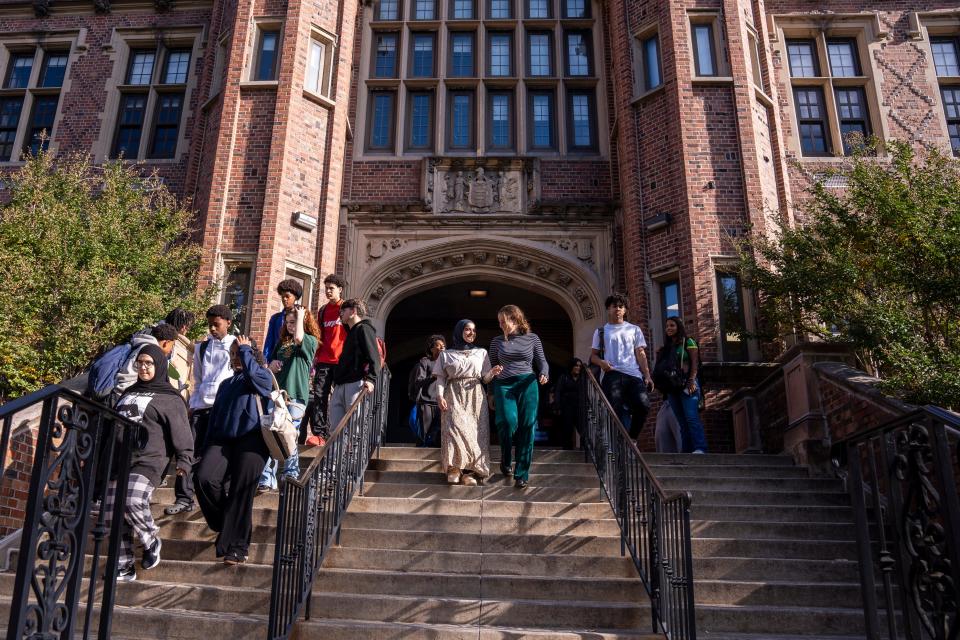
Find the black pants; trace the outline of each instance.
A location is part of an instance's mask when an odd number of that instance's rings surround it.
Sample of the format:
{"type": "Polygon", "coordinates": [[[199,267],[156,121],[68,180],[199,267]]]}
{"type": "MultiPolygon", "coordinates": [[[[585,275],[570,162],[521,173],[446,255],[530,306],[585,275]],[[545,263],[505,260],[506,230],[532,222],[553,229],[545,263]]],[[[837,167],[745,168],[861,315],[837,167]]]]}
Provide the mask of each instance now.
{"type": "Polygon", "coordinates": [[[604,393],[620,420],[629,431],[631,438],[636,438],[639,434],[643,427],[650,407],[650,400],[642,379],[616,371],[609,371],[604,373],[601,386],[604,393]]]}
{"type": "Polygon", "coordinates": [[[196,470],[197,498],[204,517],[211,529],[217,532],[216,549],[217,556],[221,557],[231,552],[247,555],[252,529],[252,511],[259,478],[268,458],[268,451],[258,428],[227,444],[210,445],[204,450],[202,459],[196,470]]]}
{"type": "Polygon", "coordinates": [[[312,398],[311,405],[306,412],[310,425],[311,433],[328,439],[330,434],[328,415],[328,408],[330,395],[333,382],[333,369],[335,365],[329,364],[316,364],[312,386],[312,398]]]}
{"type": "MultiPolygon", "coordinates": [[[[201,454],[201,449],[206,439],[206,435],[210,412],[209,408],[200,410],[194,410],[190,423],[194,438],[194,464],[198,461],[201,454]]],[[[183,476],[176,476],[175,489],[176,502],[187,504],[192,504],[195,492],[193,482],[193,474],[186,474],[183,476]]]]}
{"type": "Polygon", "coordinates": [[[441,412],[436,404],[421,402],[418,407],[420,414],[422,429],[424,446],[433,447],[439,447],[440,443],[441,427],[440,422],[441,412]]]}

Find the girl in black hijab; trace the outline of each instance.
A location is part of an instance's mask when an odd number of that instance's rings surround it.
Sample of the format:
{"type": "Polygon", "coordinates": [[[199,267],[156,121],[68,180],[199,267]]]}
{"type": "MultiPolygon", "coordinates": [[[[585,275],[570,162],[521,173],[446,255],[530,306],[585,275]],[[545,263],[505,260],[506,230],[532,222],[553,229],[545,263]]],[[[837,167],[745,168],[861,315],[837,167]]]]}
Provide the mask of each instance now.
{"type": "MultiPolygon", "coordinates": [[[[122,395],[116,406],[116,411],[127,418],[142,425],[141,440],[143,446],[133,452],[129,479],[126,487],[125,522],[122,528],[117,580],[132,581],[136,579],[133,549],[135,533],[143,545],[143,557],[141,563],[142,569],[151,569],[159,564],[161,544],[159,529],[153,519],[150,509],[150,499],[169,461],[168,450],[175,451],[178,475],[184,475],[190,472],[193,460],[193,437],[189,426],[186,404],[168,380],[166,355],[158,346],[149,344],[141,348],[133,361],[138,380],[122,395]]],[[[118,483],[114,479],[108,487],[104,510],[108,518],[112,515],[118,483]]]]}

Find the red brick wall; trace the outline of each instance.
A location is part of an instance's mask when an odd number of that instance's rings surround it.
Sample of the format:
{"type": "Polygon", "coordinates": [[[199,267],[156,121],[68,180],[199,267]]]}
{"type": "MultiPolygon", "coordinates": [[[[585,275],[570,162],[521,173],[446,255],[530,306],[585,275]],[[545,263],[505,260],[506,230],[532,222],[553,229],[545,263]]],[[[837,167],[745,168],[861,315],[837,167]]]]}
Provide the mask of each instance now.
{"type": "Polygon", "coordinates": [[[34,460],[37,432],[35,428],[24,428],[11,436],[7,452],[3,452],[4,476],[0,480],[0,538],[21,528],[25,519],[27,500],[29,496],[29,483],[34,460]]]}

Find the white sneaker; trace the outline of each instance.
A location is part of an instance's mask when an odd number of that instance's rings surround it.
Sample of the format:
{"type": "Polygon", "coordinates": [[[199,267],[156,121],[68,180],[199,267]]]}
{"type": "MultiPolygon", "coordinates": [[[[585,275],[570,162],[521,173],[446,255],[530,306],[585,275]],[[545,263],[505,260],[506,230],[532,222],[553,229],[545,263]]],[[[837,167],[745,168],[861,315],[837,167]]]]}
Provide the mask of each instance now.
{"type": "Polygon", "coordinates": [[[459,470],[452,470],[447,473],[447,480],[449,484],[458,484],[461,478],[461,474],[459,470]]]}
{"type": "Polygon", "coordinates": [[[697,449],[692,452],[692,453],[696,455],[704,455],[705,453],[706,452],[700,449],[697,449]]]}
{"type": "Polygon", "coordinates": [[[477,486],[477,479],[473,475],[469,474],[464,474],[461,481],[464,486],[477,486]]]}

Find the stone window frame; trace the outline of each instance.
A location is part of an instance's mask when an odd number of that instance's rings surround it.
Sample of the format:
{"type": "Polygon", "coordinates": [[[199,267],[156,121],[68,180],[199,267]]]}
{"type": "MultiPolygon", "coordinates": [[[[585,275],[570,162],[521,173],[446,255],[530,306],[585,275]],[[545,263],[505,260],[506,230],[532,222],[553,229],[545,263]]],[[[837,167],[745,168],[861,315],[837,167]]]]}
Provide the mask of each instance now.
{"type": "Polygon", "coordinates": [[[472,88],[452,88],[447,90],[448,104],[446,123],[446,129],[447,133],[444,145],[445,152],[449,154],[458,154],[468,153],[472,155],[477,150],[477,126],[478,98],[477,91],[472,88]],[[469,107],[468,124],[469,128],[468,137],[468,142],[463,146],[453,144],[453,123],[454,111],[453,106],[456,96],[468,96],[470,100],[469,107]]]}
{"type": "Polygon", "coordinates": [[[528,105],[527,104],[528,136],[527,146],[530,153],[543,152],[556,152],[559,147],[559,130],[558,123],[562,122],[558,117],[558,93],[555,88],[545,87],[539,87],[527,91],[527,95],[528,105]],[[551,140],[549,146],[538,146],[534,144],[534,117],[533,100],[536,95],[545,95],[549,96],[551,112],[549,120],[551,124],[550,136],[551,140]]]}
{"type": "Polygon", "coordinates": [[[335,103],[333,93],[333,77],[337,55],[337,36],[314,24],[310,25],[310,36],[307,41],[307,62],[304,69],[304,96],[327,106],[333,106],[335,103]],[[322,45],[323,56],[318,72],[318,91],[313,91],[307,87],[307,75],[310,71],[310,62],[311,48],[315,42],[322,45]]]}
{"type": "Polygon", "coordinates": [[[687,11],[688,25],[687,34],[690,45],[690,71],[693,82],[732,82],[732,71],[729,56],[725,26],[721,13],[715,10],[702,10],[692,9],[687,11]],[[701,73],[698,64],[698,47],[694,31],[695,27],[706,25],[710,28],[710,50],[711,58],[714,68],[714,73],[710,74],[701,73]]]}
{"type": "Polygon", "coordinates": [[[376,0],[373,9],[373,21],[378,22],[399,22],[403,19],[405,7],[403,0],[395,0],[397,8],[396,18],[388,18],[386,19],[382,18],[382,0],[376,0]]]}
{"type": "MultiPolygon", "coordinates": [[[[409,15],[406,19],[412,23],[420,23],[437,21],[441,19],[440,11],[441,7],[439,0],[409,0],[407,4],[409,5],[409,15]],[[417,18],[418,4],[421,2],[427,2],[432,3],[433,7],[432,12],[432,17],[426,18],[417,18]]],[[[474,11],[474,15],[476,15],[476,11],[474,11]]]]}
{"type": "Polygon", "coordinates": [[[484,76],[488,78],[502,79],[515,77],[517,73],[516,36],[515,30],[509,29],[486,29],[485,56],[485,63],[484,76]],[[508,69],[506,74],[493,74],[492,45],[492,41],[494,37],[507,37],[508,41],[508,52],[509,60],[508,69]]]}
{"type": "Polygon", "coordinates": [[[649,341],[654,351],[665,343],[664,326],[666,318],[666,305],[664,295],[664,287],[675,282],[677,286],[678,308],[678,317],[684,318],[683,280],[679,266],[672,266],[651,275],[651,280],[656,288],[656,294],[651,296],[650,315],[651,341],[649,341]]]}
{"type": "Polygon", "coordinates": [[[659,25],[655,22],[640,28],[634,32],[631,42],[635,67],[633,78],[633,90],[634,100],[639,100],[663,88],[664,84],[664,72],[662,52],[662,47],[660,42],[659,25]],[[653,86],[650,82],[646,46],[651,40],[655,46],[657,67],[659,82],[653,86]]]}
{"type": "Polygon", "coordinates": [[[33,64],[27,88],[9,89],[0,88],[0,98],[23,96],[11,157],[6,159],[0,159],[0,166],[19,166],[25,164],[22,154],[29,143],[31,124],[34,114],[34,105],[36,96],[59,94],[56,112],[49,136],[47,152],[55,156],[59,146],[56,136],[63,114],[62,108],[64,96],[69,95],[72,83],[71,71],[79,54],[87,49],[81,34],[77,29],[44,34],[42,39],[37,37],[36,33],[5,33],[0,40],[0,70],[4,74],[2,78],[4,86],[11,56],[29,50],[33,51],[33,64]],[[42,88],[37,85],[48,53],[67,53],[67,64],[63,82],[59,88],[42,88]]]}
{"type": "MultiPolygon", "coordinates": [[[[733,360],[727,357],[725,343],[722,333],[724,320],[720,300],[719,280],[722,274],[732,274],[737,276],[739,284],[739,293],[744,321],[744,329],[746,334],[755,334],[757,330],[757,311],[755,298],[753,290],[743,285],[742,275],[738,271],[738,262],[736,258],[731,256],[711,256],[711,281],[713,312],[713,316],[716,320],[715,331],[718,359],[722,362],[738,362],[742,360],[733,360]]],[[[744,344],[746,361],[751,362],[759,361],[762,356],[758,341],[754,338],[744,338],[744,344]]]]}
{"type": "Polygon", "coordinates": [[[496,21],[507,20],[511,21],[516,19],[516,13],[515,0],[503,0],[506,4],[508,11],[508,17],[493,17],[492,12],[494,0],[484,0],[485,21],[496,21]]]}
{"type": "Polygon", "coordinates": [[[558,76],[555,55],[555,31],[548,29],[537,29],[527,29],[524,31],[525,51],[525,76],[529,78],[554,78],[558,76]],[[531,65],[532,61],[531,36],[547,35],[547,49],[549,58],[548,63],[549,67],[547,75],[533,75],[533,70],[531,65]]]}
{"type": "Polygon", "coordinates": [[[258,83],[262,84],[269,83],[278,84],[283,55],[284,31],[284,22],[278,18],[254,18],[254,27],[252,31],[253,39],[248,69],[244,75],[248,83],[258,83]],[[260,65],[263,37],[268,33],[277,32],[277,51],[273,67],[273,78],[259,79],[255,76],[260,65]]]}
{"type": "Polygon", "coordinates": [[[930,87],[935,88],[930,94],[936,104],[935,110],[945,135],[945,150],[949,149],[956,156],[960,156],[960,146],[954,147],[951,143],[949,127],[953,122],[960,124],[957,120],[948,118],[943,93],[944,89],[960,90],[960,76],[939,76],[933,61],[932,46],[933,40],[949,39],[954,41],[960,50],[960,10],[945,10],[947,11],[913,12],[908,16],[911,27],[910,34],[913,39],[919,41],[930,62],[926,69],[927,79],[930,87]]]}
{"type": "Polygon", "coordinates": [[[546,3],[547,11],[547,17],[531,17],[530,8],[531,2],[534,0],[522,0],[524,6],[523,9],[523,16],[525,20],[543,20],[552,21],[556,19],[557,13],[557,7],[555,6],[556,0],[542,0],[546,3]]]}
{"type": "Polygon", "coordinates": [[[374,32],[371,49],[369,78],[381,80],[398,78],[400,74],[400,68],[402,56],[402,42],[403,40],[401,30],[378,30],[374,32]],[[377,40],[383,37],[393,37],[395,40],[393,70],[392,75],[379,75],[377,70],[378,66],[377,52],[378,50],[378,44],[377,40]]]}
{"type": "Polygon", "coordinates": [[[880,41],[886,34],[875,13],[864,14],[837,14],[828,21],[809,16],[787,15],[770,16],[772,48],[775,55],[780,55],[782,73],[775,81],[788,90],[781,92],[788,105],[792,131],[785,141],[788,151],[795,157],[805,162],[843,162],[845,157],[836,150],[844,150],[835,87],[862,87],[866,105],[869,134],[884,142],[890,137],[882,113],[878,85],[879,72],[873,54],[880,47],[880,41]],[[830,152],[819,155],[802,153],[797,106],[793,90],[795,86],[820,86],[824,97],[830,152]],[[834,39],[846,39],[855,41],[862,77],[833,77],[830,68],[826,41],[834,39]],[[788,42],[796,40],[813,40],[816,44],[817,63],[820,75],[814,78],[792,78],[789,66],[788,42]]]}
{"type": "Polygon", "coordinates": [[[580,28],[563,28],[562,33],[563,73],[565,78],[573,78],[578,79],[595,77],[595,55],[592,30],[580,28]],[[572,74],[570,63],[569,37],[572,35],[581,35],[584,39],[586,48],[587,70],[587,74],[572,74]]]}
{"type": "MultiPolygon", "coordinates": [[[[149,158],[147,152],[154,130],[153,122],[156,116],[156,92],[154,82],[150,85],[143,126],[148,135],[142,135],[137,158],[125,158],[123,162],[139,162],[159,165],[180,163],[189,150],[186,124],[194,114],[193,99],[200,81],[199,62],[203,58],[205,49],[204,30],[199,25],[161,31],[150,28],[115,28],[109,43],[105,48],[109,54],[113,65],[111,77],[107,80],[108,96],[101,115],[100,135],[92,153],[96,163],[114,160],[113,153],[118,124],[120,105],[124,90],[129,87],[125,84],[131,52],[140,49],[155,48],[159,51],[171,49],[188,49],[192,52],[186,85],[169,85],[168,88],[181,87],[184,95],[175,152],[172,158],[149,158]]],[[[155,73],[159,73],[164,65],[155,63],[155,73]]]]}
{"type": "Polygon", "coordinates": [[[590,153],[595,153],[598,148],[597,103],[595,88],[585,87],[567,87],[565,93],[565,115],[567,131],[567,146],[569,154],[590,153]],[[573,100],[575,96],[586,96],[588,101],[590,137],[591,141],[589,145],[575,145],[573,100]]]}
{"type": "Polygon", "coordinates": [[[478,46],[480,39],[476,29],[450,29],[448,32],[447,62],[446,77],[460,80],[480,77],[478,66],[478,46]],[[467,75],[456,75],[453,73],[454,67],[454,54],[453,49],[455,36],[469,35],[471,39],[471,74],[467,75]]]}
{"type": "Polygon", "coordinates": [[[205,107],[221,94],[225,85],[230,44],[232,40],[232,34],[228,31],[219,36],[217,40],[214,64],[207,100],[203,106],[205,107]]]}
{"type": "Polygon", "coordinates": [[[404,151],[419,152],[431,151],[434,147],[435,143],[434,138],[434,133],[436,121],[436,107],[437,99],[436,90],[432,87],[420,87],[416,88],[411,88],[406,95],[406,110],[411,116],[405,119],[404,128],[404,151]],[[423,95],[429,93],[430,110],[428,118],[429,122],[428,127],[428,140],[426,144],[422,146],[413,146],[412,141],[413,117],[413,101],[415,96],[423,95]]]}
{"type": "MultiPolygon", "coordinates": [[[[479,19],[478,12],[478,0],[469,0],[471,8],[470,17],[466,18],[457,18],[455,12],[457,2],[462,0],[448,0],[447,5],[447,20],[452,22],[467,21],[474,21],[479,19]]],[[[440,16],[435,14],[435,21],[440,16]]],[[[414,4],[417,0],[413,0],[414,4]]]]}
{"type": "Polygon", "coordinates": [[[312,310],[313,298],[315,285],[317,281],[317,271],[316,267],[309,267],[286,259],[284,279],[290,278],[299,281],[303,288],[303,296],[300,303],[306,310],[312,310]]]}
{"type": "Polygon", "coordinates": [[[408,47],[408,58],[409,60],[406,73],[407,78],[420,80],[423,79],[433,79],[437,77],[438,60],[439,58],[438,44],[440,39],[436,31],[428,30],[411,30],[408,38],[409,42],[408,47]],[[431,49],[431,70],[429,75],[415,75],[415,54],[416,40],[421,37],[428,37],[432,40],[431,49]]]}
{"type": "Polygon", "coordinates": [[[398,100],[398,91],[394,88],[379,88],[369,92],[370,99],[368,100],[366,121],[370,124],[366,133],[365,148],[370,154],[383,154],[394,155],[396,148],[396,140],[398,100]],[[391,110],[389,128],[387,139],[388,143],[382,146],[372,144],[372,139],[375,127],[373,125],[374,111],[376,100],[372,98],[379,95],[389,95],[391,98],[391,110]]]}
{"type": "Polygon", "coordinates": [[[490,87],[486,93],[487,104],[485,109],[486,127],[486,146],[487,153],[492,155],[501,154],[511,155],[516,153],[517,142],[516,99],[516,93],[512,87],[490,87]],[[494,96],[504,96],[508,97],[509,108],[508,121],[509,131],[509,143],[505,146],[495,146],[492,139],[493,131],[493,108],[492,104],[494,96]]]}

